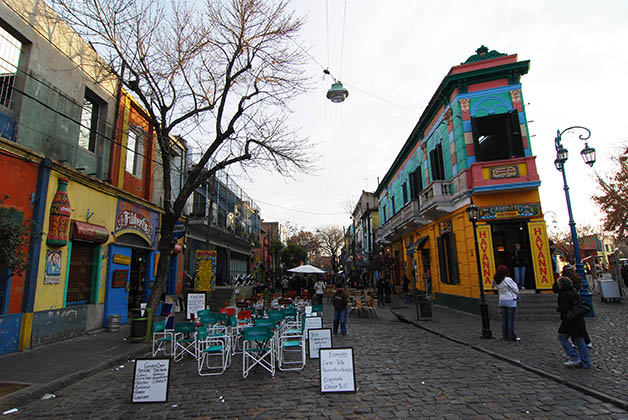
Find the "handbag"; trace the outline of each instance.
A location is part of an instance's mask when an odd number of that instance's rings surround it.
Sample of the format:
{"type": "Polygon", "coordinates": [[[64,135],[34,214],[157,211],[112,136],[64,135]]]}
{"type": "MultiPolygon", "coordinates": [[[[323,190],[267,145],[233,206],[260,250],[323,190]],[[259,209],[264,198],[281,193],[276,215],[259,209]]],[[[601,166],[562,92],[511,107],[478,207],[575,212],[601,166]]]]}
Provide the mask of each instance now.
{"type": "Polygon", "coordinates": [[[589,304],[580,302],[575,302],[571,309],[566,312],[565,316],[567,320],[573,320],[578,317],[583,316],[591,312],[593,310],[589,304]]]}

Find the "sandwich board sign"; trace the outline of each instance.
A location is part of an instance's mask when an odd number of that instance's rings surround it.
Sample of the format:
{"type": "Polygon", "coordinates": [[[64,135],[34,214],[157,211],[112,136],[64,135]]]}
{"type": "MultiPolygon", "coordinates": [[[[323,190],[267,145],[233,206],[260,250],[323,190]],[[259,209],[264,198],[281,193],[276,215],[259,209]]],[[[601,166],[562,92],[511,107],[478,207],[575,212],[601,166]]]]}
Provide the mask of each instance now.
{"type": "Polygon", "coordinates": [[[330,328],[313,328],[308,330],[309,359],[319,359],[319,349],[324,348],[332,348],[332,336],[330,328]]]}
{"type": "Polygon", "coordinates": [[[320,393],[326,393],[349,392],[356,392],[353,350],[352,348],[336,348],[334,349],[319,349],[320,359],[320,393]]]}
{"type": "Polygon", "coordinates": [[[198,318],[197,313],[199,311],[205,309],[206,305],[206,295],[203,291],[202,293],[188,293],[186,301],[186,319],[192,319],[192,315],[194,318],[198,318]]]}
{"type": "Polygon", "coordinates": [[[322,317],[316,316],[312,316],[310,317],[306,317],[305,319],[304,332],[307,338],[307,335],[309,329],[318,328],[322,328],[322,317]]]}
{"type": "Polygon", "coordinates": [[[168,397],[168,390],[170,367],[171,359],[136,359],[133,379],[132,398],[132,403],[143,403],[166,402],[168,397]]]}

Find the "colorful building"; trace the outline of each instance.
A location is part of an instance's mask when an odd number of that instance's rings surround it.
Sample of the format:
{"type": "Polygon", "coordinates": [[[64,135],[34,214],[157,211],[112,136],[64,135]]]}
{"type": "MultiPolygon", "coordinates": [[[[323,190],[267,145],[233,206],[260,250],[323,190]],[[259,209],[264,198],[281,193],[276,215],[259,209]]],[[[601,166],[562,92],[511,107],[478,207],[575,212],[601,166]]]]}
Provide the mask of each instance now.
{"type": "Polygon", "coordinates": [[[406,275],[414,287],[427,293],[438,303],[473,312],[478,312],[479,286],[473,228],[464,211],[472,201],[481,209],[477,229],[480,254],[482,283],[485,290],[492,290],[492,277],[497,266],[506,265],[514,273],[513,252],[518,242],[525,256],[525,288],[542,291],[551,289],[553,283],[548,242],[538,189],[540,182],[530,144],[520,78],[529,71],[529,61],[518,61],[517,56],[499,53],[482,46],[462,64],[451,68],[437,89],[406,142],[377,189],[381,226],[377,233],[377,242],[383,247],[383,255],[391,257],[388,273],[397,286],[406,275]]]}

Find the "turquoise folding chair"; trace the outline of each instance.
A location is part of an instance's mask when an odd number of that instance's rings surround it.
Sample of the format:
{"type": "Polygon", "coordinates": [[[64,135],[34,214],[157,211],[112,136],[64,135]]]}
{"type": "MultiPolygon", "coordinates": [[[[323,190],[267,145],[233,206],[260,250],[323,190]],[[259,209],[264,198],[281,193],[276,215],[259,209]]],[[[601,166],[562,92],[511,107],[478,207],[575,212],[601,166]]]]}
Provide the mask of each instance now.
{"type": "Polygon", "coordinates": [[[303,317],[299,327],[295,328],[295,324],[288,324],[279,331],[277,339],[277,348],[276,346],[278,366],[280,371],[294,371],[301,370],[305,367],[306,361],[306,348],[305,325],[305,317],[303,317]],[[294,355],[298,356],[295,359],[294,355]]]}
{"type": "Polygon", "coordinates": [[[231,338],[224,334],[224,327],[208,327],[204,325],[197,332],[197,371],[200,376],[221,375],[231,365],[231,338]],[[218,359],[219,363],[211,363],[213,359],[218,359]]]}
{"type": "Polygon", "coordinates": [[[316,304],[312,305],[312,312],[318,313],[322,313],[323,311],[323,305],[321,304],[316,304]]]}
{"type": "Polygon", "coordinates": [[[242,368],[243,378],[246,378],[251,370],[257,366],[260,366],[267,370],[274,378],[275,370],[275,355],[274,334],[270,327],[265,327],[257,326],[243,329],[243,364],[242,368]]]}
{"type": "Polygon", "coordinates": [[[154,357],[161,351],[164,355],[168,356],[172,356],[174,352],[174,330],[166,329],[167,320],[160,321],[153,322],[152,352],[152,356],[154,357]],[[170,349],[168,352],[168,348],[170,349]]]}
{"type": "Polygon", "coordinates": [[[175,323],[174,334],[174,361],[177,362],[183,359],[186,353],[192,356],[196,359],[197,358],[196,335],[196,326],[194,322],[181,322],[175,323]]]}

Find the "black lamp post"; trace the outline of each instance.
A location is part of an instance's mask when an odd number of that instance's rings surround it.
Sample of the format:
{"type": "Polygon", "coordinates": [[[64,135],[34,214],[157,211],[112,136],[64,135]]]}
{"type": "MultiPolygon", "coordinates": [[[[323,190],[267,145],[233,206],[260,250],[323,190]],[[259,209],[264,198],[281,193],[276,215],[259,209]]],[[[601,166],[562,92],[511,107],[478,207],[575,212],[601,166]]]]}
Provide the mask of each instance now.
{"type": "Polygon", "coordinates": [[[480,311],[482,322],[482,338],[488,339],[492,338],[492,333],[490,327],[490,323],[487,304],[485,300],[482,277],[482,269],[479,254],[479,249],[476,228],[476,223],[479,217],[479,208],[476,206],[471,197],[471,203],[466,210],[467,217],[473,226],[474,237],[476,256],[476,261],[478,274],[480,297],[480,311]]]}
{"type": "MultiPolygon", "coordinates": [[[[582,286],[579,292],[583,302],[588,303],[593,309],[592,297],[586,277],[581,259],[575,223],[573,217],[568,186],[566,178],[564,165],[568,158],[568,150],[561,144],[562,135],[569,130],[576,129],[584,130],[586,133],[579,136],[579,139],[585,141],[585,148],[580,152],[585,163],[592,167],[596,160],[595,149],[588,146],[587,140],[590,138],[591,133],[589,129],[581,126],[573,126],[561,131],[557,131],[557,135],[555,139],[555,147],[557,154],[554,163],[556,167],[562,174],[569,218],[569,222],[573,245],[576,263],[576,271],[582,279],[582,286]]],[[[592,311],[586,316],[594,316],[594,311],[592,311]]]]}

